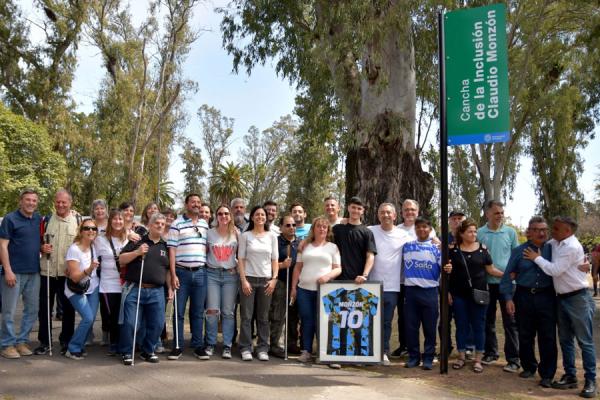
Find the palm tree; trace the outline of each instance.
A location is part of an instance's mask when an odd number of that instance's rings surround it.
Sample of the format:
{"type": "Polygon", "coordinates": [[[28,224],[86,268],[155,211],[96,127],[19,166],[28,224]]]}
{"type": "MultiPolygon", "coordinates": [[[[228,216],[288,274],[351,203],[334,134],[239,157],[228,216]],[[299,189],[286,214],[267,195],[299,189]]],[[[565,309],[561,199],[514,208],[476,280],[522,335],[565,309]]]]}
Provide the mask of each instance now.
{"type": "Polygon", "coordinates": [[[157,201],[158,205],[161,209],[166,208],[172,208],[175,203],[175,198],[177,197],[177,193],[173,187],[173,181],[162,181],[159,186],[159,190],[158,197],[157,201]]]}
{"type": "Polygon", "coordinates": [[[211,203],[215,204],[215,201],[220,204],[229,204],[230,200],[237,197],[241,197],[244,198],[247,194],[247,185],[243,178],[245,170],[245,168],[239,164],[235,164],[232,162],[228,162],[225,164],[220,164],[217,168],[216,173],[211,178],[209,191],[211,199],[211,203]]]}

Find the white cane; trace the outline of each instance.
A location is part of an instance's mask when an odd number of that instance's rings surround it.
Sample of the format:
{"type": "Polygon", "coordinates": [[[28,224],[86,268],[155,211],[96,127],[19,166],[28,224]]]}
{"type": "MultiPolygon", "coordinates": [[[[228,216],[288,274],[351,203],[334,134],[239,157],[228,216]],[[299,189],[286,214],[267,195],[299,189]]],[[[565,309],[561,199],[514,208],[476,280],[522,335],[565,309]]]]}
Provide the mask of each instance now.
{"type": "MultiPolygon", "coordinates": [[[[289,294],[289,273],[290,265],[286,270],[286,285],[285,298],[286,296],[285,305],[285,325],[284,336],[285,334],[284,341],[284,360],[288,361],[288,326],[289,294]]],[[[287,249],[287,259],[290,259],[291,255],[291,244],[288,244],[287,249]]]]}
{"type": "Polygon", "coordinates": [[[287,268],[286,271],[286,290],[285,295],[286,293],[285,308],[285,319],[284,344],[285,348],[284,353],[284,360],[288,361],[288,322],[289,294],[288,290],[289,286],[289,268],[287,268]]]}
{"type": "Polygon", "coordinates": [[[138,293],[136,306],[136,310],[134,328],[133,340],[132,359],[132,365],[135,365],[135,355],[136,343],[137,329],[139,313],[140,298],[141,294],[142,282],[143,272],[144,268],[145,254],[142,257],[140,272],[140,276],[138,286],[138,293]]]}
{"type": "MultiPolygon", "coordinates": [[[[47,252],[46,256],[47,276],[46,282],[47,296],[47,326],[49,353],[50,356],[52,356],[52,325],[50,307],[50,260],[51,254],[47,252]]],[[[50,234],[45,234],[45,243],[48,244],[50,243],[50,234]]]]}
{"type": "Polygon", "coordinates": [[[179,350],[178,330],[178,319],[177,300],[177,289],[174,289],[174,307],[173,305],[174,310],[175,320],[174,319],[175,331],[175,348],[179,350]]]}

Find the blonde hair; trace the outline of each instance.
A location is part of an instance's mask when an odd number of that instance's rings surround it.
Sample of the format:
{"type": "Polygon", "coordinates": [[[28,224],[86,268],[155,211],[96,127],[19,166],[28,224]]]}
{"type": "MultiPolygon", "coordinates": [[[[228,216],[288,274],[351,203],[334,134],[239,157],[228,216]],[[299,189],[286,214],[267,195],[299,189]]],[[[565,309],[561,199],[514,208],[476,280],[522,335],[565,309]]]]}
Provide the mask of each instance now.
{"type": "Polygon", "coordinates": [[[91,222],[97,229],[97,225],[95,222],[92,218],[85,218],[87,219],[83,219],[78,228],[78,232],[73,241],[73,243],[75,243],[79,244],[82,238],[82,229],[84,225],[88,222],[91,222]]]}
{"type": "Polygon", "coordinates": [[[219,227],[218,214],[219,210],[223,209],[227,209],[227,210],[230,214],[230,219],[227,225],[228,235],[228,239],[232,239],[231,238],[236,236],[237,229],[234,223],[233,217],[231,212],[231,208],[227,205],[226,204],[222,204],[216,209],[215,214],[216,223],[215,225],[215,229],[219,227]]]}
{"type": "Polygon", "coordinates": [[[315,226],[320,223],[321,223],[325,224],[328,228],[326,236],[326,241],[331,242],[333,242],[333,234],[331,225],[329,221],[326,217],[322,216],[320,216],[313,219],[311,227],[308,235],[306,241],[307,243],[311,243],[313,242],[315,237],[314,232],[315,226]]]}

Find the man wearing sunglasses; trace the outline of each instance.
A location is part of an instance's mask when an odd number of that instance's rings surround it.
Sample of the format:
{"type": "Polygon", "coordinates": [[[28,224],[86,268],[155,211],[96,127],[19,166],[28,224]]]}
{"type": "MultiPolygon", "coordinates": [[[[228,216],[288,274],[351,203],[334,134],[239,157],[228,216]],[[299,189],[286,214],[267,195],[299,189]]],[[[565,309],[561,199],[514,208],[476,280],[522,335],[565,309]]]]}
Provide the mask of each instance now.
{"type": "Polygon", "coordinates": [[[206,221],[200,218],[201,199],[198,194],[188,194],[185,199],[186,212],[172,224],[168,235],[169,261],[171,280],[171,288],[176,290],[177,310],[177,330],[173,329],[178,335],[179,348],[174,348],[168,356],[168,360],[177,360],[181,356],[184,343],[184,315],[188,299],[190,300],[189,317],[192,336],[190,346],[195,349],[194,353],[197,358],[205,360],[210,358],[204,349],[203,334],[205,307],[207,291],[206,254],[208,226],[206,221]]]}
{"type": "Polygon", "coordinates": [[[40,251],[48,252],[47,245],[42,249],[40,234],[40,228],[41,216],[37,213],[38,195],[34,189],[26,189],[20,193],[19,202],[19,209],[6,215],[0,226],[0,260],[3,267],[2,276],[0,280],[0,290],[2,294],[2,323],[0,333],[0,339],[1,355],[6,358],[15,359],[33,354],[28,346],[29,336],[37,317],[39,305],[40,275],[40,251]],[[18,300],[22,295],[23,301],[23,312],[19,334],[15,330],[15,314],[18,300]]]}
{"type": "Polygon", "coordinates": [[[289,278],[288,283],[291,283],[291,278],[296,261],[297,251],[299,241],[295,236],[296,224],[293,218],[289,213],[281,218],[280,223],[281,234],[278,237],[279,261],[279,268],[277,284],[272,296],[269,318],[270,324],[270,353],[277,357],[284,358],[284,351],[279,344],[285,323],[285,312],[287,306],[288,310],[288,352],[292,354],[299,354],[298,339],[298,313],[295,304],[291,306],[286,304],[286,285],[290,289],[285,280],[289,278]]]}

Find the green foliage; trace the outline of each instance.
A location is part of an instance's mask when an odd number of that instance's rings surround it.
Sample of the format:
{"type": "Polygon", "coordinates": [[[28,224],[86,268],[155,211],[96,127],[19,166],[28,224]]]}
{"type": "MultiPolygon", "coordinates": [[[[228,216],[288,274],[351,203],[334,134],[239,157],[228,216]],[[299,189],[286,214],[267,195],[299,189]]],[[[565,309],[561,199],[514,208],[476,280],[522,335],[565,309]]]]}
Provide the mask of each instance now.
{"type": "Polygon", "coordinates": [[[238,197],[242,198],[246,198],[248,193],[247,185],[243,177],[247,175],[244,167],[239,164],[235,164],[231,162],[226,162],[228,163],[219,165],[215,174],[210,177],[211,185],[209,188],[211,198],[217,199],[216,203],[211,203],[215,208],[217,204],[230,204],[231,200],[238,197]]]}
{"type": "Polygon", "coordinates": [[[294,137],[298,126],[289,114],[282,117],[269,128],[260,132],[255,126],[251,126],[243,139],[245,145],[242,149],[239,157],[246,173],[244,179],[248,186],[249,200],[248,204],[252,206],[262,204],[267,200],[272,200],[282,204],[283,197],[287,190],[288,184],[287,178],[288,174],[289,154],[294,147],[294,137]]]}
{"type": "Polygon", "coordinates": [[[201,195],[205,198],[206,188],[202,180],[207,175],[203,168],[203,158],[201,149],[195,146],[191,140],[184,140],[182,143],[183,151],[180,155],[185,167],[179,172],[183,173],[185,186],[184,189],[184,193],[197,193],[201,195]]]}
{"type": "Polygon", "coordinates": [[[45,128],[13,113],[0,104],[0,182],[0,216],[15,209],[17,204],[20,191],[25,188],[33,188],[37,190],[40,196],[40,203],[39,210],[45,213],[51,211],[54,192],[64,184],[65,162],[60,154],[52,150],[52,141],[45,128]]]}

